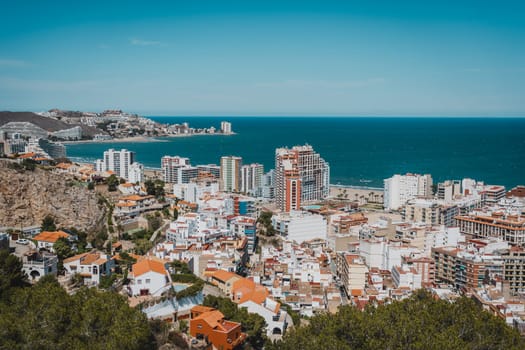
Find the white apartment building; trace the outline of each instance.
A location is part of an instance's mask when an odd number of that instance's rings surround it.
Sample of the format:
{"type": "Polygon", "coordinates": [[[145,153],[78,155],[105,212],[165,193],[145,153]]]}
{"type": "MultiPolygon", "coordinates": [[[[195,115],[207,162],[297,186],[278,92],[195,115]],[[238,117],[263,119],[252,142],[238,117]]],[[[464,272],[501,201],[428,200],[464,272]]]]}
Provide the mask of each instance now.
{"type": "Polygon", "coordinates": [[[132,164],[131,164],[129,168],[129,178],[127,179],[130,183],[134,184],[139,183],[143,183],[144,181],[144,166],[140,163],[136,162],[132,164]]]}
{"type": "Polygon", "coordinates": [[[422,276],[415,268],[405,265],[400,266],[394,266],[392,270],[392,280],[396,288],[408,288],[411,290],[421,289],[422,285],[422,276]]]}
{"type": "MultiPolygon", "coordinates": [[[[189,174],[191,167],[189,158],[187,158],[176,156],[163,156],[161,159],[161,166],[163,177],[163,181],[166,183],[173,183],[178,184],[185,183],[189,183],[189,177],[194,174],[189,174]]],[[[195,168],[194,175],[195,178],[198,174],[198,169],[195,168]]]]}
{"type": "Polygon", "coordinates": [[[103,159],[95,161],[95,167],[97,172],[102,172],[113,171],[117,177],[123,178],[129,181],[129,176],[130,166],[134,163],[135,153],[124,149],[119,150],[109,149],[103,153],[103,159]]]}
{"type": "Polygon", "coordinates": [[[221,191],[228,192],[237,192],[241,191],[241,174],[242,158],[234,156],[221,156],[220,170],[221,168],[220,187],[221,191]]]}
{"type": "Polygon", "coordinates": [[[388,210],[397,210],[409,200],[419,196],[424,197],[432,196],[432,178],[430,174],[423,175],[406,173],[406,175],[401,175],[397,174],[390,178],[384,180],[384,207],[388,210]]]}
{"type": "Polygon", "coordinates": [[[426,231],[424,247],[424,251],[427,256],[431,256],[431,248],[448,247],[455,247],[461,242],[465,242],[465,236],[460,233],[459,227],[451,227],[439,226],[437,227],[433,227],[429,230],[426,231]]]}
{"type": "Polygon", "coordinates": [[[295,241],[299,243],[317,238],[324,239],[326,240],[327,236],[327,225],[326,220],[323,216],[306,212],[294,211],[290,211],[292,212],[279,214],[272,217],[272,224],[274,229],[278,231],[281,235],[286,236],[288,240],[295,241]]]}
{"type": "Polygon", "coordinates": [[[243,165],[241,168],[241,192],[249,194],[257,194],[260,190],[262,177],[264,173],[264,168],[262,164],[255,163],[253,164],[243,165]]]}
{"type": "Polygon", "coordinates": [[[232,132],[231,123],[226,121],[222,121],[221,124],[221,132],[225,134],[231,134],[232,132]]]}
{"type": "Polygon", "coordinates": [[[178,197],[186,201],[194,203],[198,203],[205,195],[213,196],[219,192],[219,186],[218,182],[209,182],[205,183],[201,182],[189,182],[191,183],[173,184],[173,194],[178,197]]]}

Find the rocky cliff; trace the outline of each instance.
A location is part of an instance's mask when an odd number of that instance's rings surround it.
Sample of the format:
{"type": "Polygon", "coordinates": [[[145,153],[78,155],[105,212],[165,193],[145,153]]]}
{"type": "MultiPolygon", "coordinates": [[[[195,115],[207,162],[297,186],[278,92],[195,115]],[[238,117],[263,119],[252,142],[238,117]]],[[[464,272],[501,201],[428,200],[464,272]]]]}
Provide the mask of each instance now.
{"type": "Polygon", "coordinates": [[[52,215],[58,227],[73,227],[88,232],[93,232],[100,228],[104,223],[105,210],[103,205],[99,205],[96,193],[78,184],[72,177],[61,174],[56,174],[51,171],[37,168],[33,171],[25,170],[15,170],[9,161],[1,160],[0,165],[0,227],[14,227],[40,225],[45,215],[52,215]]]}

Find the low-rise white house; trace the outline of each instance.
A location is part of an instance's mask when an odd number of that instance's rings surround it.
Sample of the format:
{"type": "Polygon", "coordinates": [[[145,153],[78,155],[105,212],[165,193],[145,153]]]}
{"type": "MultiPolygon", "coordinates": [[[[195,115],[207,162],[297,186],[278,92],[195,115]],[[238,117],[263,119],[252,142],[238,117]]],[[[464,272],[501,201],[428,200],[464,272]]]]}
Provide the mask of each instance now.
{"type": "Polygon", "coordinates": [[[283,335],[288,325],[288,315],[286,311],[280,309],[280,304],[273,300],[268,298],[262,303],[264,304],[259,304],[251,300],[249,300],[243,303],[239,304],[239,308],[246,308],[249,313],[253,313],[257,314],[261,316],[265,319],[267,326],[267,336],[276,335],[283,335]]]}
{"type": "Polygon", "coordinates": [[[71,236],[65,232],[58,230],[60,231],[44,231],[40,233],[33,238],[36,242],[37,248],[40,249],[46,249],[53,253],[54,253],[53,245],[61,238],[65,238],[67,239],[71,236]]]}
{"type": "Polygon", "coordinates": [[[132,296],[145,295],[160,296],[165,291],[172,287],[171,278],[166,268],[165,263],[155,259],[144,258],[133,265],[131,271],[128,276],[130,283],[128,287],[128,290],[132,296]]]}
{"type": "Polygon", "coordinates": [[[87,253],[79,254],[64,260],[63,263],[66,274],[73,274],[78,273],[84,280],[84,284],[89,285],[98,285],[100,281],[100,276],[107,276],[111,275],[111,270],[114,266],[114,262],[109,255],[98,252],[91,252],[87,253]]]}

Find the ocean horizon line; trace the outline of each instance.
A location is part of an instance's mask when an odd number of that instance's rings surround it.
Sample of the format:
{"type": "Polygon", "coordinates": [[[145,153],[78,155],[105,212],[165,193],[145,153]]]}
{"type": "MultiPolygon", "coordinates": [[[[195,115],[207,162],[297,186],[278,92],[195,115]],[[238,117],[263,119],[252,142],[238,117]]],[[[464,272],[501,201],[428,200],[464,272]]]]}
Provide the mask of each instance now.
{"type": "Polygon", "coordinates": [[[285,115],[287,114],[280,115],[276,114],[266,115],[233,115],[235,114],[230,115],[226,114],[222,115],[208,115],[204,114],[194,115],[189,115],[175,114],[171,115],[167,114],[144,114],[136,113],[147,118],[215,118],[335,118],[352,118],[389,119],[521,119],[525,118],[525,115],[521,116],[510,116],[506,115],[502,116],[493,115],[489,116],[483,116],[437,115],[428,116],[406,115],[347,115],[307,115],[309,114],[301,115],[285,115]]]}

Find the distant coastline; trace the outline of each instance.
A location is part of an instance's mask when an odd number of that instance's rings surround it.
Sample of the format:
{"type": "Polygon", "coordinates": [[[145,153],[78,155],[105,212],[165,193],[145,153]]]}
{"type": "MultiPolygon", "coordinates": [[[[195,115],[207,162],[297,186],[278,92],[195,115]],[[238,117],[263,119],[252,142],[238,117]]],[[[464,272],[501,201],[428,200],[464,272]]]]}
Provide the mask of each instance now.
{"type": "Polygon", "coordinates": [[[138,142],[142,143],[147,142],[170,142],[167,140],[161,138],[193,137],[194,136],[227,136],[236,135],[237,133],[232,132],[227,134],[219,133],[202,133],[184,134],[166,135],[150,137],[148,136],[137,136],[118,138],[95,140],[94,139],[88,140],[64,141],[60,143],[67,144],[91,144],[95,143],[97,144],[110,143],[133,142],[138,142]]]}

